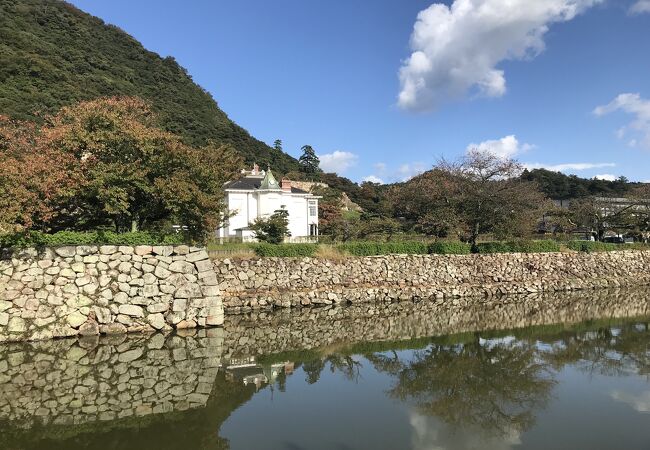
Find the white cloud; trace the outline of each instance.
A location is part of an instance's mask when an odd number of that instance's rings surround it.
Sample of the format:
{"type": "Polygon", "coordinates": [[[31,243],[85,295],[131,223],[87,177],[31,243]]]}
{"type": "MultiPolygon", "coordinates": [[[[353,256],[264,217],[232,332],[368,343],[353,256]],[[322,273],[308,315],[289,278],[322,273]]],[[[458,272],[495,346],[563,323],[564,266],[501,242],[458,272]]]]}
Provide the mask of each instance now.
{"type": "Polygon", "coordinates": [[[358,155],[350,152],[336,150],[333,153],[318,155],[320,162],[320,168],[325,172],[335,172],[340,174],[343,173],[358,162],[358,155]]]}
{"type": "Polygon", "coordinates": [[[614,181],[618,178],[616,175],[610,174],[598,174],[594,176],[595,179],[600,180],[610,181],[614,181]]]}
{"type": "Polygon", "coordinates": [[[376,172],[366,177],[361,181],[369,181],[381,183],[390,182],[399,182],[406,181],[424,172],[430,168],[427,164],[420,162],[400,164],[396,169],[390,169],[386,163],[381,162],[374,164],[375,171],[376,172]]]}
{"type": "Polygon", "coordinates": [[[400,165],[397,171],[397,178],[401,181],[407,181],[412,178],[426,171],[429,168],[423,163],[415,162],[417,163],[404,164],[400,165]]]}
{"type": "Polygon", "coordinates": [[[610,395],[613,399],[627,404],[635,410],[639,412],[650,412],[650,391],[646,391],[639,393],[631,393],[615,390],[610,393],[610,395]]]}
{"type": "Polygon", "coordinates": [[[506,93],[505,72],[496,67],[501,61],[531,59],[544,50],[544,36],[552,23],[568,21],[603,0],[455,0],[451,6],[436,2],[419,13],[410,40],[412,54],[404,61],[399,71],[400,89],[397,104],[404,109],[416,111],[432,109],[447,101],[462,97],[472,90],[489,97],[499,97],[506,93]]]}
{"type": "Polygon", "coordinates": [[[631,6],[629,10],[630,15],[631,14],[637,14],[650,13],[650,0],[639,0],[631,6]]]}
{"type": "Polygon", "coordinates": [[[497,140],[490,140],[484,141],[478,144],[474,143],[469,144],[466,150],[468,151],[476,149],[482,152],[488,152],[493,154],[502,158],[511,158],[523,152],[525,152],[535,147],[534,146],[526,143],[520,144],[515,135],[510,135],[497,140]]]}
{"type": "Polygon", "coordinates": [[[525,163],[524,165],[528,170],[537,169],[545,169],[558,172],[577,171],[592,170],[590,169],[603,168],[614,167],[617,165],[614,163],[568,163],[551,165],[547,164],[537,163],[525,163]]]}
{"type": "Polygon", "coordinates": [[[384,184],[384,181],[380,178],[374,175],[370,175],[365,177],[361,180],[364,182],[368,182],[380,184],[384,184]]]}
{"type": "Polygon", "coordinates": [[[633,116],[633,121],[617,130],[617,135],[620,139],[624,139],[631,135],[628,145],[632,147],[642,147],[650,150],[650,100],[642,99],[639,93],[624,93],[617,96],[613,101],[606,105],[599,106],[593,110],[594,114],[600,117],[618,111],[622,111],[633,116]]]}

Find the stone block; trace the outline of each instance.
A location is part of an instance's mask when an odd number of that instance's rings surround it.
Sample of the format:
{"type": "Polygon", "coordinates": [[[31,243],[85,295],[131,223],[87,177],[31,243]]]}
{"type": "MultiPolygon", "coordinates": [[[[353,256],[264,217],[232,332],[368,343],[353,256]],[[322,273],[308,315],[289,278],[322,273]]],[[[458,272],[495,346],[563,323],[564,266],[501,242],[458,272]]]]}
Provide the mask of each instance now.
{"type": "Polygon", "coordinates": [[[81,326],[85,321],[86,323],[87,317],[83,314],[82,314],[78,311],[74,311],[73,313],[69,314],[66,318],[67,323],[73,328],[77,328],[81,326]]]}
{"type": "Polygon", "coordinates": [[[165,327],[166,323],[163,314],[159,313],[153,313],[155,314],[150,314],[147,316],[147,320],[150,325],[157,330],[159,330],[165,327]]]}
{"type": "Polygon", "coordinates": [[[155,276],[160,279],[165,279],[169,277],[169,276],[173,273],[168,270],[160,266],[156,266],[154,273],[155,276]]]}
{"type": "Polygon", "coordinates": [[[205,259],[200,261],[195,262],[195,265],[199,274],[204,273],[209,273],[213,272],[214,269],[212,261],[209,259],[205,259]]]}
{"type": "Polygon", "coordinates": [[[110,255],[116,253],[117,253],[117,246],[111,245],[104,245],[99,247],[99,250],[100,254],[105,255],[110,255]]]}
{"type": "Polygon", "coordinates": [[[173,302],[172,307],[172,311],[176,312],[185,311],[187,308],[187,302],[186,298],[176,298],[173,302]]]}
{"type": "Polygon", "coordinates": [[[191,274],[195,271],[194,265],[185,261],[174,261],[168,268],[169,271],[177,273],[191,274]]]}
{"type": "Polygon", "coordinates": [[[100,332],[106,334],[123,334],[127,332],[127,331],[126,327],[122,324],[118,323],[113,323],[109,324],[100,326],[100,332]]]}
{"type": "Polygon", "coordinates": [[[97,253],[98,249],[97,246],[87,245],[83,245],[81,246],[77,246],[76,249],[76,255],[80,256],[84,256],[93,254],[97,253]]]}
{"type": "Polygon", "coordinates": [[[122,253],[124,255],[130,255],[134,254],[134,248],[130,246],[119,246],[118,248],[118,252],[122,253]]]}
{"type": "Polygon", "coordinates": [[[54,249],[55,252],[58,256],[66,258],[69,257],[74,257],[76,254],[76,248],[73,246],[62,246],[64,247],[59,247],[54,249]]]}
{"type": "Polygon", "coordinates": [[[136,255],[143,256],[152,253],[153,249],[153,247],[148,245],[140,245],[135,247],[134,251],[136,255]]]}
{"type": "Polygon", "coordinates": [[[203,286],[202,291],[204,296],[209,297],[218,296],[220,293],[218,286],[203,286]]]}
{"type": "Polygon", "coordinates": [[[208,253],[204,250],[194,252],[190,253],[186,256],[186,261],[191,262],[195,262],[209,259],[208,253]]]}
{"type": "Polygon", "coordinates": [[[187,283],[177,288],[174,294],[174,298],[180,298],[185,299],[202,297],[202,292],[201,288],[198,284],[194,283],[187,283]]]}
{"type": "Polygon", "coordinates": [[[125,315],[133,317],[144,317],[144,312],[142,307],[136,305],[124,304],[119,306],[119,313],[125,315]]]}
{"type": "Polygon", "coordinates": [[[174,249],[173,246],[153,246],[152,249],[153,253],[161,256],[168,257],[172,255],[174,249]]]}
{"type": "Polygon", "coordinates": [[[177,255],[187,255],[189,252],[190,251],[189,246],[185,245],[179,245],[174,247],[174,253],[177,255]]]}
{"type": "Polygon", "coordinates": [[[160,313],[165,312],[169,309],[169,305],[168,303],[160,302],[161,303],[156,303],[148,305],[146,310],[150,313],[160,313]]]}

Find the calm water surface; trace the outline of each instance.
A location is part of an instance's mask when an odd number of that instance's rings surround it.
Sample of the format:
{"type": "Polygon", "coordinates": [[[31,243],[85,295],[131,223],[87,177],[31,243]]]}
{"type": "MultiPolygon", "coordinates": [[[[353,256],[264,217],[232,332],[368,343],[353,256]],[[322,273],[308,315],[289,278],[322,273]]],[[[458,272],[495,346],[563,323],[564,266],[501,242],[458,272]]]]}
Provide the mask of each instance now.
{"type": "Polygon", "coordinates": [[[0,346],[0,448],[13,449],[195,449],[529,449],[650,449],[650,293],[622,291],[539,297],[539,302],[507,300],[495,307],[450,309],[428,304],[396,304],[255,314],[228,318],[224,329],[165,336],[153,335],[79,341],[67,340],[0,346]]]}

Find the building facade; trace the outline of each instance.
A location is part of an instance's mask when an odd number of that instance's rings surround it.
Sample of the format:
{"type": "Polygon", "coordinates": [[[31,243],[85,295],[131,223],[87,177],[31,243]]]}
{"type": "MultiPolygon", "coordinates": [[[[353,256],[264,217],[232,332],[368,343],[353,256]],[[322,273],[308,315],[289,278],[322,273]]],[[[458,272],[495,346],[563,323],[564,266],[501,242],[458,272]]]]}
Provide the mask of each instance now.
{"type": "Polygon", "coordinates": [[[312,241],[318,239],[318,197],[304,190],[292,186],[290,181],[284,178],[278,183],[270,169],[262,172],[256,164],[251,171],[243,171],[240,179],[228,182],[224,186],[226,196],[227,208],[231,215],[222,228],[217,231],[217,237],[221,239],[241,240],[245,242],[255,240],[253,233],[249,226],[258,218],[266,218],[272,215],[276,210],[285,209],[288,213],[290,238],[288,240],[294,242],[312,241]]]}

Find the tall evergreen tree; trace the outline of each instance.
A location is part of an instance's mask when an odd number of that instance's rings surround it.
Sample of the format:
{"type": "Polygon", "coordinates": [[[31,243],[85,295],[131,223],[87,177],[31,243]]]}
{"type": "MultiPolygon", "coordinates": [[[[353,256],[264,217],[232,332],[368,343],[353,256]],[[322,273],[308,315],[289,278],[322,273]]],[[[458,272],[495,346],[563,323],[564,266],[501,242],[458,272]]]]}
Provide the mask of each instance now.
{"type": "Polygon", "coordinates": [[[319,165],[320,161],[313,148],[309,145],[304,145],[301,149],[303,152],[298,161],[302,172],[313,174],[316,173],[321,172],[319,165]]]}
{"type": "Polygon", "coordinates": [[[280,139],[276,139],[273,144],[273,148],[278,151],[282,152],[283,150],[282,144],[282,140],[280,139]]]}

